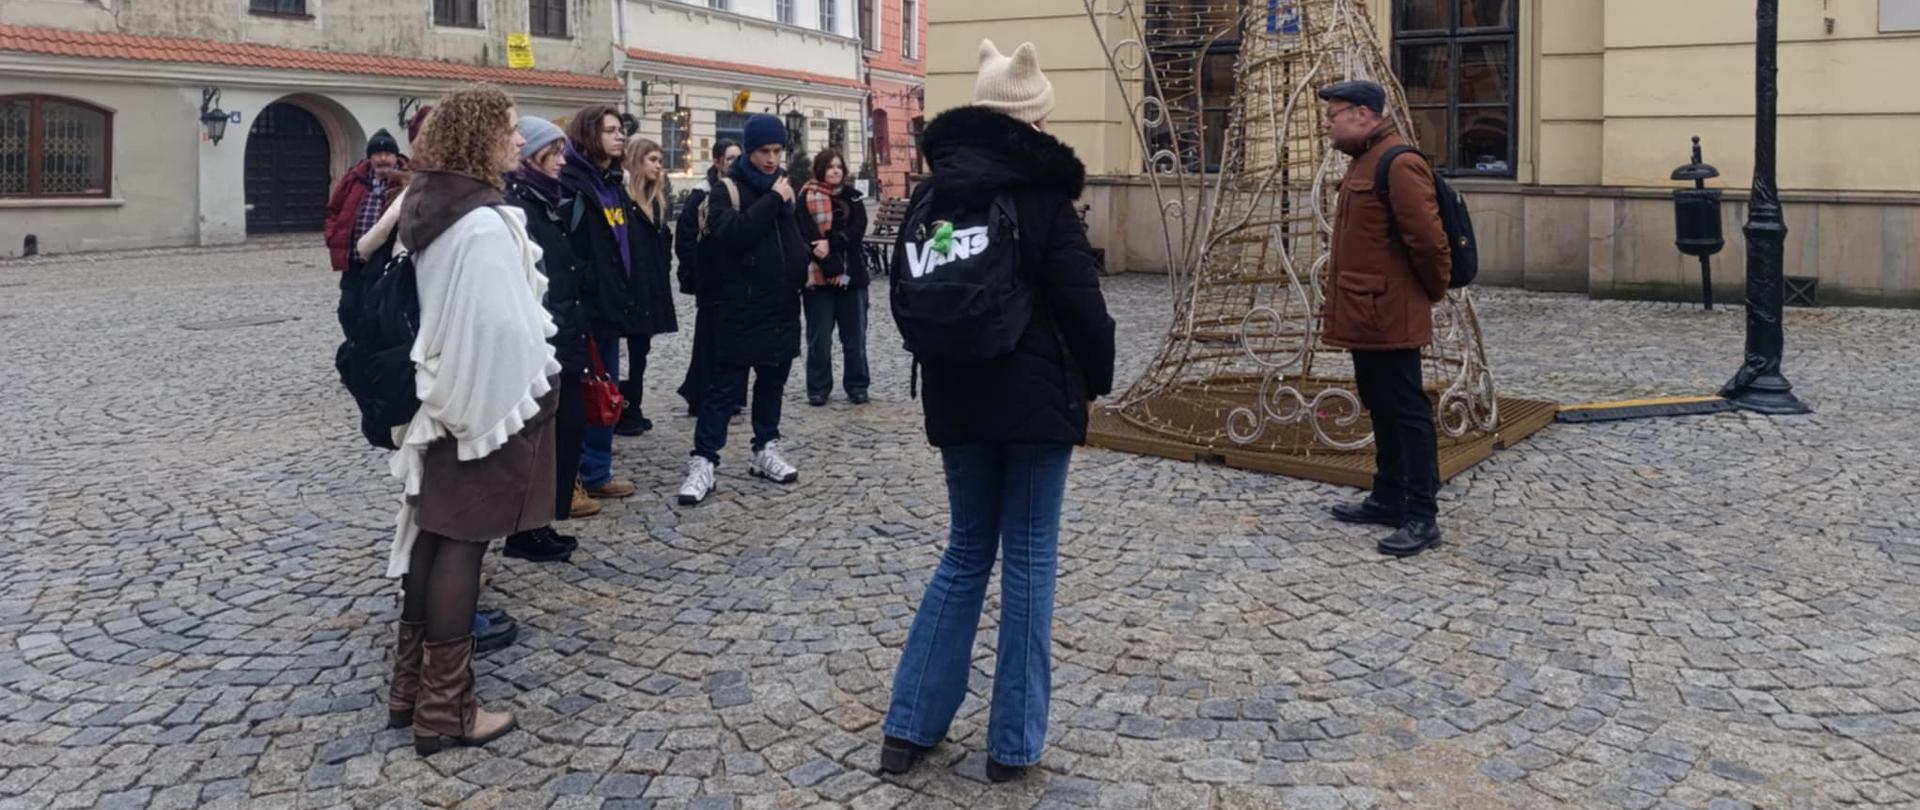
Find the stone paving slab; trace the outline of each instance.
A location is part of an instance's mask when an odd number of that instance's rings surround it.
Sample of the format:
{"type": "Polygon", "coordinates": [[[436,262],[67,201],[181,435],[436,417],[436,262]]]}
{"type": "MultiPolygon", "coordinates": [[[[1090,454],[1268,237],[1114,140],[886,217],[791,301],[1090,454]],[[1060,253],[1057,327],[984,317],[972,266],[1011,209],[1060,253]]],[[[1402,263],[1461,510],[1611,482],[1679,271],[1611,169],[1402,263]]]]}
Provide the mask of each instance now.
{"type": "MultiPolygon", "coordinates": [[[[162,251],[0,265],[0,725],[0,808],[46,808],[894,808],[1915,807],[1920,797],[1920,402],[1909,369],[1920,350],[1920,312],[1837,310],[1790,311],[1788,372],[1818,414],[1780,420],[1739,414],[1550,428],[1455,480],[1442,495],[1447,545],[1407,562],[1377,557],[1371,532],[1323,520],[1325,505],[1355,493],[1335,486],[1096,450],[1076,454],[1064,522],[1052,734],[1042,771],[1021,784],[988,786],[982,752],[996,601],[982,621],[972,691],[947,743],[906,779],[872,773],[893,664],[946,528],[937,454],[926,446],[882,295],[873,313],[874,403],[810,409],[792,392],[786,430],[803,481],[789,489],[747,479],[738,449],[727,454],[715,499],[693,510],[672,504],[692,426],[668,406],[687,349],[684,335],[658,340],[648,402],[658,431],[619,443],[618,463],[642,493],[572,527],[584,544],[571,565],[504,562],[483,602],[508,607],[524,625],[518,644],[477,662],[481,694],[516,711],[523,729],[489,747],[418,759],[405,733],[381,730],[396,586],[380,577],[395,490],[332,374],[334,278],[320,249],[276,244],[263,250],[162,251]]],[[[1486,289],[1479,296],[1491,359],[1505,392],[1567,402],[1712,391],[1738,364],[1741,313],[1486,289]]],[[[1159,277],[1110,278],[1127,380],[1156,348],[1169,294],[1159,277]]]]}

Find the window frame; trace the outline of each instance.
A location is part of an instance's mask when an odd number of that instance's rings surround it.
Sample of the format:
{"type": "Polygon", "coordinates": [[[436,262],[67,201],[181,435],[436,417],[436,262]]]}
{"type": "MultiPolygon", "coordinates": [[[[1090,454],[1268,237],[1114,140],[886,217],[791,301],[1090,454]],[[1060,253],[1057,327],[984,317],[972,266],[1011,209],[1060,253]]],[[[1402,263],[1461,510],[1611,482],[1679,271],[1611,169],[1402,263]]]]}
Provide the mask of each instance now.
{"type": "Polygon", "coordinates": [[[727,110],[714,110],[715,142],[730,138],[744,147],[744,129],[746,122],[750,116],[746,114],[737,114],[727,110]],[[726,126],[729,116],[738,126],[730,127],[726,126]]]}
{"type": "Polygon", "coordinates": [[[829,118],[828,123],[828,133],[827,146],[840,154],[844,160],[848,159],[849,151],[847,144],[850,136],[850,129],[848,120],[840,118],[829,118]]]}
{"type": "MultiPolygon", "coordinates": [[[[1206,63],[1209,58],[1224,57],[1230,60],[1234,67],[1234,80],[1237,84],[1237,64],[1244,37],[1244,30],[1209,42],[1196,38],[1190,43],[1163,44],[1153,42],[1153,38],[1167,35],[1150,29],[1148,35],[1149,53],[1155,50],[1182,52],[1182,59],[1192,59],[1194,81],[1203,85],[1198,93],[1200,104],[1198,109],[1191,111],[1201,122],[1202,143],[1194,144],[1198,148],[1205,148],[1205,134],[1210,131],[1207,126],[1208,115],[1221,114],[1225,121],[1219,129],[1222,147],[1206,151],[1204,166],[1189,163],[1181,168],[1185,171],[1206,174],[1216,174],[1222,172],[1226,129],[1231,126],[1234,91],[1230,91],[1210,105],[1204,89],[1206,63]]],[[[1153,171],[1150,148],[1145,171],[1153,171]]],[[[1154,132],[1147,132],[1148,142],[1153,142],[1154,132]]]]}
{"type": "MultiPolygon", "coordinates": [[[[873,53],[883,52],[884,44],[880,30],[880,13],[879,0],[857,0],[857,13],[860,36],[864,50],[873,53]]],[[[831,0],[822,0],[823,3],[831,0]]]]}
{"type": "Polygon", "coordinates": [[[919,59],[918,23],[920,12],[920,0],[902,0],[902,39],[901,54],[903,59],[914,60],[919,59]]]}
{"type": "Polygon", "coordinates": [[[707,0],[706,4],[709,9],[731,12],[731,0],[707,0]]]}
{"type": "Polygon", "coordinates": [[[661,145],[663,152],[663,161],[668,172],[690,172],[692,168],[690,111],[682,107],[662,114],[661,119],[661,145]]]}
{"type": "Polygon", "coordinates": [[[433,27],[440,28],[480,31],[486,30],[486,21],[480,0],[433,0],[431,12],[433,27]],[[470,25],[459,22],[460,6],[470,6],[473,10],[473,23],[470,25]],[[443,20],[440,13],[443,2],[451,9],[449,19],[443,20]]]}
{"type": "Polygon", "coordinates": [[[837,34],[838,10],[837,5],[839,0],[820,0],[818,8],[818,27],[822,32],[830,34],[837,34]]]}
{"type": "Polygon", "coordinates": [[[528,31],[530,36],[553,39],[573,39],[570,0],[528,0],[528,31]],[[560,26],[557,34],[551,29],[552,17],[556,13],[560,16],[560,26]]]}
{"type": "Polygon", "coordinates": [[[20,93],[0,95],[0,104],[26,99],[28,103],[26,157],[26,191],[19,194],[0,193],[0,200],[108,199],[112,197],[114,178],[113,168],[115,111],[74,97],[46,94],[20,93]],[[103,117],[102,160],[102,188],[98,191],[67,193],[45,193],[44,104],[49,101],[79,107],[99,114],[103,117]]]}
{"type": "Polygon", "coordinates": [[[1520,127],[1519,120],[1520,51],[1519,46],[1519,4],[1514,0],[1505,0],[1508,22],[1505,26],[1461,27],[1462,5],[1470,0],[1437,0],[1447,3],[1447,28],[1403,30],[1408,4],[1419,0],[1395,0],[1393,6],[1391,57],[1395,75],[1404,75],[1403,52],[1410,48],[1442,46],[1446,48],[1447,99],[1441,103],[1408,103],[1409,113],[1419,110],[1443,110],[1445,154],[1426,151],[1433,146],[1428,143],[1422,151],[1431,156],[1436,172],[1447,177],[1479,178],[1513,180],[1518,177],[1520,127]],[[1505,170],[1485,170],[1459,165],[1461,145],[1459,136],[1462,110],[1505,110],[1508,126],[1505,170]],[[1492,102],[1462,102],[1460,98],[1461,56],[1467,47],[1491,45],[1506,45],[1507,86],[1504,100],[1492,102]]]}
{"type": "Polygon", "coordinates": [[[876,108],[871,111],[869,125],[870,129],[869,138],[871,145],[870,150],[872,155],[871,162],[878,166],[884,167],[891,164],[890,114],[884,109],[876,108]]]}
{"type": "Polygon", "coordinates": [[[776,17],[778,22],[785,25],[796,25],[795,0],[775,0],[776,17]]]}
{"type": "Polygon", "coordinates": [[[248,13],[251,15],[292,19],[302,19],[309,20],[314,18],[308,0],[248,0],[248,13]],[[297,10],[287,10],[276,7],[279,6],[297,6],[297,10]],[[261,8],[262,3],[277,8],[261,8]]]}

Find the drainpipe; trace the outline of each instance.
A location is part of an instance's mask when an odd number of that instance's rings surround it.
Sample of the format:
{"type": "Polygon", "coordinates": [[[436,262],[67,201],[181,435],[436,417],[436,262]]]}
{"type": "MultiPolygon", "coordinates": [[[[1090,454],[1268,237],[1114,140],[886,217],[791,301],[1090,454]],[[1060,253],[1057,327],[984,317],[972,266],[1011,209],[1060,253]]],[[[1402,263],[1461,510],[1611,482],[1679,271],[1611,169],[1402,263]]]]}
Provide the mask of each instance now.
{"type": "Polygon", "coordinates": [[[631,71],[627,69],[627,59],[629,58],[627,36],[627,0],[613,0],[616,14],[616,29],[618,33],[618,44],[620,51],[615,63],[619,65],[623,89],[620,107],[623,113],[631,113],[630,100],[632,92],[631,80],[631,71]]]}

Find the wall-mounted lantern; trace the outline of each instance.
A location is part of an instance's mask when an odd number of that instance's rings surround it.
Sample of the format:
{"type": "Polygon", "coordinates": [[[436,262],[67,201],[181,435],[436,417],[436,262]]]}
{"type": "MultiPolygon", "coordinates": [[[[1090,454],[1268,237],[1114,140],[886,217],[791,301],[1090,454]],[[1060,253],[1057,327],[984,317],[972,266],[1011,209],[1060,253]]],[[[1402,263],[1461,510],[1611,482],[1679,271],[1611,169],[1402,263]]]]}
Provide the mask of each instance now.
{"type": "Polygon", "coordinates": [[[205,88],[203,92],[203,99],[199,119],[209,140],[217,146],[224,136],[229,119],[229,114],[218,106],[221,91],[216,88],[205,88]]]}

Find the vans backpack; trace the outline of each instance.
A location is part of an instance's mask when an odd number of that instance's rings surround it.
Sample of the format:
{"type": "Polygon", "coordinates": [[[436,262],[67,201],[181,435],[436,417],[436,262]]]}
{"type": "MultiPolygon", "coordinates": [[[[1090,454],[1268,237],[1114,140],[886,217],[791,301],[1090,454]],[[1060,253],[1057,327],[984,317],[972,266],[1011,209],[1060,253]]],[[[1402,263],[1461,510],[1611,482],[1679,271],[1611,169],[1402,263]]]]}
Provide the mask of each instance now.
{"type": "Polygon", "coordinates": [[[348,313],[347,335],[336,354],[336,368],[361,413],[361,433],[373,447],[397,450],[392,434],[394,428],[411,422],[420,405],[415,388],[415,367],[410,354],[419,329],[420,307],[412,254],[399,250],[381,266],[365,268],[375,274],[366,279],[357,312],[348,313]]]}
{"type": "Polygon", "coordinates": [[[942,204],[930,184],[910,205],[896,240],[889,294],[894,320],[916,362],[930,360],[966,364],[984,363],[1012,353],[1034,313],[1034,291],[1022,278],[1019,218],[1012,196],[1003,191],[985,204],[967,207],[942,204]]]}
{"type": "MultiPolygon", "coordinates": [[[[1436,174],[1434,178],[1439,212],[1449,242],[1452,262],[1449,288],[1456,289],[1470,285],[1477,276],[1477,245],[1465,198],[1449,184],[1446,179],[1436,174]]],[[[1381,157],[1377,165],[1375,186],[1377,197],[1387,209],[1389,228],[1397,245],[1399,240],[1389,193],[1390,170],[1393,162],[1402,155],[1417,152],[1412,147],[1403,145],[1391,148],[1381,157]]]]}

